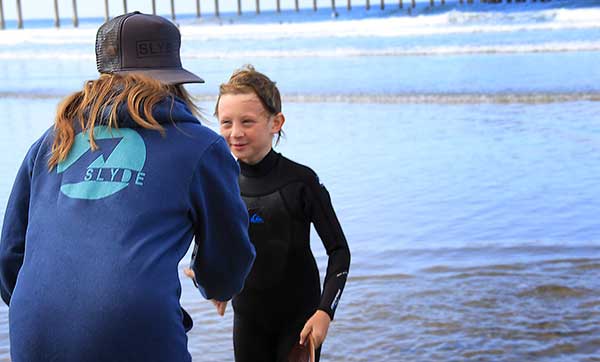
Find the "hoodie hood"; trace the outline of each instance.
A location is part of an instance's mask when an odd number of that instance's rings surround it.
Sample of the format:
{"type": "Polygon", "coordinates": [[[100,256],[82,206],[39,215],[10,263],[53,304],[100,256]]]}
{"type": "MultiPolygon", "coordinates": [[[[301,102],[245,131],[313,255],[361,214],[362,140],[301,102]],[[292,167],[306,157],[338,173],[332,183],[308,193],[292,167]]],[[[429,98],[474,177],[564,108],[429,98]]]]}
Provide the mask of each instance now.
{"type": "MultiPolygon", "coordinates": [[[[199,121],[192,113],[183,100],[177,97],[168,97],[156,104],[152,110],[153,117],[161,124],[170,123],[187,123],[191,122],[195,123],[199,123],[199,121]]],[[[138,128],[140,127],[133,119],[126,104],[120,104],[117,114],[119,127],[138,128]]],[[[107,108],[106,118],[104,117],[103,121],[107,121],[110,110],[107,108]]]]}
{"type": "MultiPolygon", "coordinates": [[[[175,123],[201,123],[193,114],[189,108],[182,99],[173,96],[166,98],[159,102],[153,107],[152,112],[153,116],[160,124],[175,123]]],[[[129,128],[141,128],[130,115],[127,105],[123,103],[118,106],[117,119],[118,127],[129,128]]],[[[97,125],[106,125],[108,121],[113,105],[107,107],[96,122],[97,125]]]]}

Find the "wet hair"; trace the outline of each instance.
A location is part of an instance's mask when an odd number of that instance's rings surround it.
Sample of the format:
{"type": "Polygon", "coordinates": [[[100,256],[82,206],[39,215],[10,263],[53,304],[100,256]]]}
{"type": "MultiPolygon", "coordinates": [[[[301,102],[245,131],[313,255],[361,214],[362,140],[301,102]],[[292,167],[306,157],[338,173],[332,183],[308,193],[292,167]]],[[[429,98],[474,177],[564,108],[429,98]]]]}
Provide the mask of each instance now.
{"type": "Polygon", "coordinates": [[[122,104],[126,105],[130,116],[136,124],[143,128],[154,130],[164,134],[164,129],[151,113],[153,108],[157,103],[170,98],[174,103],[174,97],[178,97],[185,102],[193,114],[200,117],[200,110],[194,105],[192,98],[182,85],[166,85],[145,75],[132,73],[133,74],[102,74],[98,79],[87,81],[82,90],[67,97],[59,104],[54,125],[55,136],[52,146],[48,166],[51,169],[66,158],[74,142],[75,134],[74,124],[78,123],[82,131],[88,134],[92,151],[99,149],[94,139],[94,128],[100,119],[109,129],[118,127],[117,113],[119,108],[122,104]],[[108,113],[107,119],[102,119],[106,113],[108,113]]]}
{"type": "MultiPolygon", "coordinates": [[[[218,117],[218,106],[221,96],[227,94],[255,94],[260,101],[263,107],[267,112],[270,117],[281,112],[282,108],[280,93],[275,83],[264,74],[255,70],[252,65],[248,64],[233,72],[228,82],[220,85],[218,98],[215,107],[214,115],[218,117]]],[[[283,135],[283,130],[280,130],[277,135],[276,146],[280,139],[283,135]]]]}

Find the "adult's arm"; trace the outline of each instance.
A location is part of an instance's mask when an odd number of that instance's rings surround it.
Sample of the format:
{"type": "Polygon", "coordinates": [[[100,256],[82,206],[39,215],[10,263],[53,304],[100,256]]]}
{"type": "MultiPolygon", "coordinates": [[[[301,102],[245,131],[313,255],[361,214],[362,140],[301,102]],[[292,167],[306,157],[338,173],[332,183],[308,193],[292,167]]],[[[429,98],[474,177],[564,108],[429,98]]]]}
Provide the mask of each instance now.
{"type": "Polygon", "coordinates": [[[192,197],[192,213],[196,223],[195,236],[195,251],[191,264],[199,290],[205,298],[221,301],[229,300],[242,289],[255,257],[255,250],[248,237],[248,216],[246,208],[241,197],[238,183],[239,167],[231,155],[223,139],[219,137],[203,154],[199,162],[190,186],[192,197]]]}
{"type": "Polygon", "coordinates": [[[16,283],[18,274],[23,262],[25,250],[26,230],[27,230],[30,200],[30,194],[33,170],[35,161],[42,139],[40,139],[31,147],[27,154],[18,171],[6,208],[0,241],[0,294],[4,302],[9,305],[16,283]]]}

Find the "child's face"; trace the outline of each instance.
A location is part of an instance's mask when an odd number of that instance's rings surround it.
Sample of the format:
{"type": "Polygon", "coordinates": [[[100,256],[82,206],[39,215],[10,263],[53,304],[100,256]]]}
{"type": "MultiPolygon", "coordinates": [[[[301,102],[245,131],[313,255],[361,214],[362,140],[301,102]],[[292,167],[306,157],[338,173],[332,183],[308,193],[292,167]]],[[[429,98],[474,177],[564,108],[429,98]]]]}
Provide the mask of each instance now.
{"type": "Polygon", "coordinates": [[[227,142],[233,154],[240,160],[249,164],[255,164],[262,160],[271,149],[273,135],[279,132],[283,123],[283,115],[280,113],[274,116],[270,115],[263,106],[258,97],[253,93],[247,94],[225,94],[221,96],[217,108],[220,127],[220,132],[227,142]]]}

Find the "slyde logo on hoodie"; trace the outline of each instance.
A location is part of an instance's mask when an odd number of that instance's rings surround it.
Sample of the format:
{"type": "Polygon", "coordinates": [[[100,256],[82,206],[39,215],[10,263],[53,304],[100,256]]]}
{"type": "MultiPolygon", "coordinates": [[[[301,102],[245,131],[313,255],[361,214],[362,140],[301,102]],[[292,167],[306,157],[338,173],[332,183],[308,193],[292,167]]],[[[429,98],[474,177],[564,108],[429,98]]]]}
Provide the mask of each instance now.
{"type": "Polygon", "coordinates": [[[81,132],[76,135],[72,146],[66,159],[57,165],[57,174],[66,173],[67,169],[70,177],[64,177],[60,189],[63,194],[71,198],[78,199],[98,200],[114,194],[128,187],[142,187],[147,173],[142,172],[146,159],[146,148],[142,137],[134,130],[128,128],[118,129],[110,129],[105,126],[96,126],[94,130],[94,139],[100,149],[92,152],[87,132],[81,132]]]}

